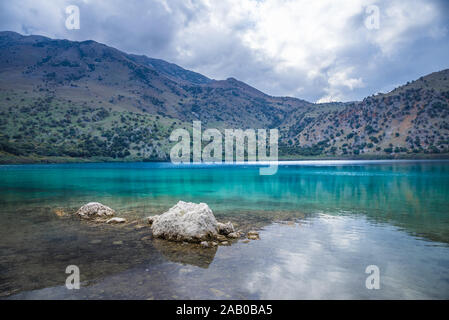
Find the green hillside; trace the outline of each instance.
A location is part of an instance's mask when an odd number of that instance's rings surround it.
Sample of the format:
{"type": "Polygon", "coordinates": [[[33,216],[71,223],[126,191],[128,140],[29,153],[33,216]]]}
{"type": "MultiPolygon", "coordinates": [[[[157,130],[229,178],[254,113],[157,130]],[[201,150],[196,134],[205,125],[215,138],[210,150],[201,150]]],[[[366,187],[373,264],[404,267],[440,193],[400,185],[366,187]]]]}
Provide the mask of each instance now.
{"type": "Polygon", "coordinates": [[[320,157],[445,157],[449,152],[448,107],[449,91],[448,70],[429,75],[386,94],[369,97],[360,102],[317,104],[290,97],[272,97],[234,78],[217,81],[167,62],[142,56],[130,55],[94,41],[74,42],[66,40],[55,40],[39,36],[24,36],[11,32],[0,32],[0,162],[81,161],[101,160],[106,161],[167,160],[171,145],[168,140],[171,131],[177,128],[190,129],[193,120],[202,120],[203,128],[280,129],[280,158],[320,157]]]}

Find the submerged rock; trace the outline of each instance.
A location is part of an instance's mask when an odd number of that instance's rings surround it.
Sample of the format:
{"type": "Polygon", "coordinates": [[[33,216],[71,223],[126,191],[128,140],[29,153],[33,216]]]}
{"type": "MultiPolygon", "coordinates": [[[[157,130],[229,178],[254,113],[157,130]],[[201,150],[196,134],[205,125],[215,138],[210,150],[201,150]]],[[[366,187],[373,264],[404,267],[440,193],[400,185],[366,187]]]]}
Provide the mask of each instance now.
{"type": "Polygon", "coordinates": [[[247,235],[247,238],[251,240],[257,240],[261,239],[259,237],[259,233],[256,231],[249,231],[247,235]]]}
{"type": "Polygon", "coordinates": [[[140,239],[142,241],[150,241],[154,238],[151,236],[145,236],[140,239]]]}
{"type": "Polygon", "coordinates": [[[62,217],[66,215],[65,211],[63,209],[57,208],[58,209],[54,209],[53,211],[58,217],[62,217]]]}
{"type": "Polygon", "coordinates": [[[109,219],[105,222],[108,224],[112,224],[125,223],[127,219],[116,217],[113,218],[109,219]]]}
{"type": "Polygon", "coordinates": [[[153,236],[159,238],[176,241],[199,242],[214,239],[218,236],[217,223],[212,211],[207,204],[203,203],[198,204],[180,201],[178,203],[162,215],[148,218],[148,220],[152,225],[153,236]]]}
{"type": "Polygon", "coordinates": [[[83,205],[76,213],[79,217],[87,219],[96,218],[101,217],[99,218],[104,218],[112,216],[116,213],[114,210],[100,203],[96,202],[90,202],[90,203],[83,205]]]}
{"type": "Polygon", "coordinates": [[[164,257],[173,262],[191,265],[203,268],[208,268],[214,259],[215,255],[217,251],[217,246],[203,247],[200,245],[189,243],[184,244],[180,242],[168,241],[160,239],[154,239],[152,244],[164,257]]]}

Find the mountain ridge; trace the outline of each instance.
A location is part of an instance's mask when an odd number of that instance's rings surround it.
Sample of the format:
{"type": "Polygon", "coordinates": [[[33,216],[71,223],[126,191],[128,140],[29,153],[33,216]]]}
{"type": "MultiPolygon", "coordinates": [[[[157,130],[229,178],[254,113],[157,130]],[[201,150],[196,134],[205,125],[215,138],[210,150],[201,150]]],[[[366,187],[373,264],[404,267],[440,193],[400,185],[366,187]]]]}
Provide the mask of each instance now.
{"type": "Polygon", "coordinates": [[[438,157],[448,153],[448,105],[449,91],[448,70],[433,73],[384,94],[373,95],[360,101],[344,103],[340,102],[318,104],[292,97],[273,97],[232,77],[225,80],[215,80],[163,60],[130,54],[91,40],[82,41],[56,40],[41,36],[25,36],[7,31],[0,34],[0,161],[7,162],[16,159],[39,159],[49,157],[92,159],[96,158],[130,160],[167,160],[171,143],[167,140],[171,130],[180,127],[188,129],[192,121],[201,119],[204,128],[280,128],[280,153],[283,158],[316,157],[416,157],[421,154],[438,157]]]}

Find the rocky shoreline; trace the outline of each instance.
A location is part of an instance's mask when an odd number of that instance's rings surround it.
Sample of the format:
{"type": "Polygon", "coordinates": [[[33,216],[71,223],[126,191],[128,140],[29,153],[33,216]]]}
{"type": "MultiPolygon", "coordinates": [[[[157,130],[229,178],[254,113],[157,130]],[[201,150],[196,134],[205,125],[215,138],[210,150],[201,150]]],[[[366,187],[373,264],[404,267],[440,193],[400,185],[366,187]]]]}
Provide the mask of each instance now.
{"type": "MultiPolygon", "coordinates": [[[[220,245],[230,245],[238,239],[242,239],[246,242],[253,240],[260,240],[259,234],[256,230],[251,230],[245,233],[241,230],[235,230],[234,226],[230,221],[223,223],[217,221],[212,211],[207,204],[203,203],[198,204],[189,202],[180,201],[166,212],[159,215],[150,216],[144,219],[144,225],[138,225],[142,228],[148,227],[152,233],[152,238],[162,239],[168,241],[193,243],[198,244],[204,248],[214,247],[220,245]]],[[[109,207],[97,202],[91,202],[84,205],[77,210],[75,215],[81,219],[96,223],[115,224],[125,224],[129,222],[125,218],[115,217],[116,211],[109,207]]]]}

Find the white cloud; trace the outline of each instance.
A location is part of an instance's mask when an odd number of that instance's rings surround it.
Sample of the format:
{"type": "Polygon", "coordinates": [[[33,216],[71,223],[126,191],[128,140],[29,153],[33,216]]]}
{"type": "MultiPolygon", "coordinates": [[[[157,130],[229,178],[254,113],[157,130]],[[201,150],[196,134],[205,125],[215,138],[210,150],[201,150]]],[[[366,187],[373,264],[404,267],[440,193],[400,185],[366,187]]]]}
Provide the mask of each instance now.
{"type": "Polygon", "coordinates": [[[330,102],[340,101],[344,99],[342,92],[347,89],[352,90],[364,87],[364,84],[362,78],[351,78],[349,74],[353,73],[354,67],[350,67],[343,70],[339,70],[330,72],[327,76],[328,85],[325,89],[326,95],[319,99],[317,102],[321,103],[330,102]]]}

